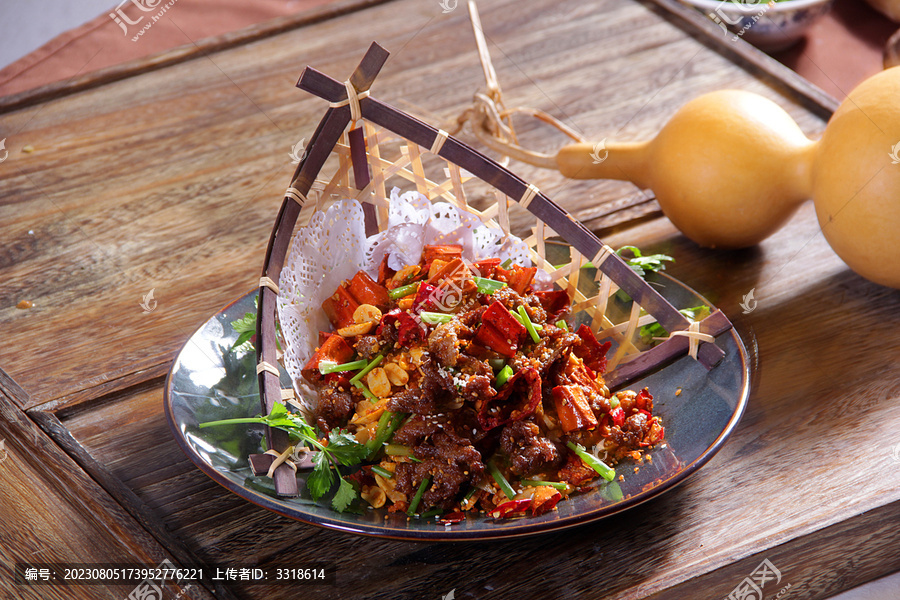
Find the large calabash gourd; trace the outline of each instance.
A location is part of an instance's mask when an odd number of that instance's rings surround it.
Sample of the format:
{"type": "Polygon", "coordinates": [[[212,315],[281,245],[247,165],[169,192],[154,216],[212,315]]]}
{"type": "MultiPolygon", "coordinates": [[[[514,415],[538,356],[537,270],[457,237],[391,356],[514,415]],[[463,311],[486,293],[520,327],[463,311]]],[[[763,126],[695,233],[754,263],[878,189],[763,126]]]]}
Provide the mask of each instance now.
{"type": "Polygon", "coordinates": [[[823,234],[836,253],[858,274],[880,284],[900,289],[900,165],[894,161],[900,148],[900,66],[875,75],[858,86],[833,114],[820,141],[810,141],[786,112],[770,100],[749,92],[729,90],[704,94],[682,107],[651,142],[606,144],[606,153],[590,144],[573,144],[562,148],[555,157],[560,172],[568,177],[624,179],[653,190],[665,215],[687,236],[705,247],[740,248],[755,245],[780,228],[803,201],[812,197],[823,234]]]}

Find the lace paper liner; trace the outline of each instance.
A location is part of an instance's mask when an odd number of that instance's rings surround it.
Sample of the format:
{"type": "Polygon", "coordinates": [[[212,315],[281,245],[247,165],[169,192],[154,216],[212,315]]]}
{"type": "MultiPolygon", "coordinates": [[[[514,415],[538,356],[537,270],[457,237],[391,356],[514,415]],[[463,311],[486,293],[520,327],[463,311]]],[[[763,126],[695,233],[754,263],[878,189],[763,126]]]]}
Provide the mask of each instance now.
{"type": "MultiPolygon", "coordinates": [[[[292,378],[300,401],[311,412],[315,396],[301,378],[301,370],[313,354],[318,344],[319,331],[329,331],[332,327],[320,306],[344,280],[352,278],[360,269],[375,278],[383,257],[388,255],[388,266],[395,270],[420,261],[425,244],[460,244],[463,248],[463,258],[471,262],[494,257],[524,266],[532,266],[528,247],[520,238],[486,225],[475,215],[444,202],[433,203],[417,191],[400,194],[398,187],[391,190],[388,226],[381,232],[366,239],[363,207],[357,200],[342,200],[313,215],[308,226],[298,229],[293,238],[291,249],[279,278],[278,315],[285,343],[284,366],[292,378]]],[[[538,281],[549,282],[549,277],[538,269],[538,281]]]]}

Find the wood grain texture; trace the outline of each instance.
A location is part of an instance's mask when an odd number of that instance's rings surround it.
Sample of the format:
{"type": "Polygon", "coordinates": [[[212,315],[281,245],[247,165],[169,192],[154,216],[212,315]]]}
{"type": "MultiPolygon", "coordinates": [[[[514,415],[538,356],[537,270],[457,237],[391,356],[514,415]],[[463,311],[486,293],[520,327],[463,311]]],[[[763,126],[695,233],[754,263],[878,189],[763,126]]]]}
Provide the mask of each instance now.
{"type": "Polygon", "coordinates": [[[841,99],[836,99],[806,79],[797,76],[793,70],[741,38],[733,41],[734,35],[724,36],[722,30],[713,21],[694,9],[678,1],[662,0],[642,0],[656,5],[658,12],[667,16],[691,35],[728,56],[738,64],[745,65],[752,70],[766,73],[784,83],[809,111],[827,120],[837,108],[841,99]]]}
{"type": "MultiPolygon", "coordinates": [[[[19,586],[14,583],[12,572],[16,562],[50,563],[138,563],[155,566],[171,556],[28,417],[18,409],[13,401],[20,390],[0,371],[0,461],[0,505],[3,517],[0,521],[0,559],[3,575],[0,579],[0,594],[9,598],[22,598],[118,600],[131,591],[128,587],[99,585],[79,586],[19,586]]],[[[181,597],[207,599],[212,596],[198,589],[181,597]]],[[[170,584],[165,593],[172,595],[179,594],[180,587],[170,584]]]]}
{"type": "MultiPolygon", "coordinates": [[[[330,73],[350,73],[370,41],[357,35],[378,22],[377,39],[394,52],[372,91],[380,98],[447,129],[483,82],[465,11],[441,14],[439,5],[405,0],[341,17],[1,116],[0,130],[11,131],[6,144],[11,156],[0,165],[0,238],[7,241],[0,256],[5,281],[0,296],[0,323],[11,335],[0,351],[0,361],[31,395],[30,407],[63,398],[84,398],[83,391],[100,386],[107,392],[134,384],[134,373],[159,374],[189,334],[210,314],[255,285],[267,235],[293,167],[288,152],[300,138],[309,137],[326,106],[292,87],[304,63],[330,73]],[[139,303],[152,288],[155,292],[156,309],[146,314],[139,303]],[[35,308],[24,311],[13,308],[23,298],[35,302],[35,308]],[[36,149],[31,153],[20,152],[27,143],[36,149]]],[[[810,135],[822,130],[823,122],[778,92],[784,87],[742,70],[641,5],[631,2],[536,2],[527,9],[510,1],[481,3],[484,26],[507,101],[552,111],[591,139],[650,137],[688,97],[725,86],[754,90],[780,102],[810,135]]],[[[553,172],[515,164],[514,171],[578,217],[596,215],[598,206],[634,193],[631,183],[570,181],[553,172]]],[[[544,152],[560,146],[564,139],[531,121],[519,126],[522,144],[544,152]]],[[[526,211],[512,207],[513,230],[523,233],[533,222],[526,211]]]]}
{"type": "MultiPolygon", "coordinates": [[[[158,521],[133,491],[112,474],[106,466],[98,461],[86,451],[62,425],[55,413],[37,410],[33,410],[28,415],[92,478],[118,503],[173,556],[177,565],[202,566],[202,562],[192,553],[158,521]]],[[[213,568],[209,568],[206,581],[195,583],[192,588],[195,597],[208,599],[213,597],[223,600],[234,600],[235,596],[220,582],[212,579],[213,568]],[[214,590],[214,596],[207,590],[214,590]]]]}

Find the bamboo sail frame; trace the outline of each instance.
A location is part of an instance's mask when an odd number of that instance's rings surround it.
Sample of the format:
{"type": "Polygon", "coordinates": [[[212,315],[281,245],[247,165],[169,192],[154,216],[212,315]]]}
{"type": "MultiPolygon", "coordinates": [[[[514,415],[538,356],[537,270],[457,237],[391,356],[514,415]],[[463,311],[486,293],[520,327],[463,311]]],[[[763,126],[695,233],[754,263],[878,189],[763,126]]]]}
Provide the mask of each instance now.
{"type": "MultiPolygon", "coordinates": [[[[369,236],[386,226],[389,201],[387,180],[403,178],[432,201],[440,199],[475,215],[486,225],[509,235],[509,201],[518,202],[537,218],[537,225],[526,239],[532,261],[550,275],[555,284],[568,292],[575,311],[586,311],[593,329],[602,337],[612,337],[620,345],[614,360],[619,366],[604,377],[612,390],[688,353],[691,344],[697,345],[697,360],[712,369],[725,354],[717,345],[692,339],[690,334],[673,336],[648,351],[638,351],[630,339],[637,325],[656,319],[668,332],[687,331],[691,323],[590,231],[540,191],[505,168],[451,136],[368,95],[370,87],[387,58],[388,52],[374,42],[348,82],[342,83],[307,66],[296,86],[332,103],[312,137],[285,196],[268,245],[262,277],[277,282],[287,255],[292,235],[301,210],[321,210],[332,195],[361,200],[366,218],[366,231],[369,236]],[[609,297],[621,288],[637,303],[628,322],[613,324],[605,314],[609,297]],[[480,212],[468,203],[464,185],[474,177],[492,186],[497,202],[480,212]],[[572,247],[570,263],[556,270],[547,260],[545,239],[554,234],[567,241],[572,247]],[[587,272],[580,267],[590,259],[597,267],[598,293],[588,298],[579,288],[579,281],[587,272]],[[422,157],[438,157],[446,162],[443,181],[428,179],[422,157]],[[328,180],[316,179],[331,154],[337,154],[338,169],[328,180]],[[385,146],[401,141],[400,156],[393,160],[386,158],[385,146]]],[[[284,396],[279,377],[269,366],[277,364],[275,314],[277,292],[271,286],[260,284],[257,326],[257,354],[261,405],[266,414],[284,396]]],[[[276,491],[281,497],[298,495],[295,471],[281,463],[273,472],[276,491]]],[[[730,329],[732,324],[718,309],[699,324],[699,332],[716,336],[730,329]]],[[[289,446],[286,432],[267,430],[269,449],[280,455],[289,446]]],[[[274,458],[270,455],[255,455],[255,463],[268,469],[274,458]]]]}

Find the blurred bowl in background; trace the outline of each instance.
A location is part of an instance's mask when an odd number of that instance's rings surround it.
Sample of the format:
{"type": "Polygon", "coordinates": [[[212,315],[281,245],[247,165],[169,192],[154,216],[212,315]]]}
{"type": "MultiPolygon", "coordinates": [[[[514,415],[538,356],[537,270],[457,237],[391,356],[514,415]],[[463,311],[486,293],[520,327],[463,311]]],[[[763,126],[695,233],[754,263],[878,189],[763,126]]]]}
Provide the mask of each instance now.
{"type": "Polygon", "coordinates": [[[886,69],[897,66],[900,66],[900,30],[899,30],[893,34],[886,44],[884,54],[884,68],[886,69]]]}
{"type": "Polygon", "coordinates": [[[723,36],[733,40],[740,37],[764,51],[773,52],[788,48],[801,39],[809,28],[830,10],[834,0],[789,0],[765,2],[761,0],[752,2],[742,2],[738,0],[680,0],[684,3],[698,9],[722,28],[723,36]]]}
{"type": "Polygon", "coordinates": [[[895,22],[900,22],[900,0],[867,0],[868,4],[895,22]]]}

